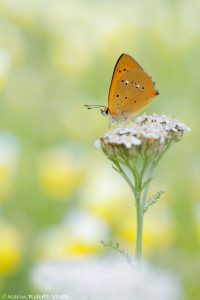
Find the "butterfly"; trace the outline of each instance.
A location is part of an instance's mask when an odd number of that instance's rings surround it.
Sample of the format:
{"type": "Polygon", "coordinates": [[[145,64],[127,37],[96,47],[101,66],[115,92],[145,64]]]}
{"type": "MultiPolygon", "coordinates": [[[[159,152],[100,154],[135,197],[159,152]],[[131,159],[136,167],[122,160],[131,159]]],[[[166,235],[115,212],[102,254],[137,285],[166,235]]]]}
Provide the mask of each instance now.
{"type": "Polygon", "coordinates": [[[155,89],[155,84],[152,80],[150,76],[146,73],[137,61],[128,54],[122,54],[119,58],[116,64],[114,69],[109,91],[108,100],[108,107],[100,105],[85,105],[88,109],[97,108],[101,108],[102,115],[109,117],[110,121],[118,123],[129,120],[131,117],[151,103],[155,96],[159,95],[159,91],[155,89]]]}

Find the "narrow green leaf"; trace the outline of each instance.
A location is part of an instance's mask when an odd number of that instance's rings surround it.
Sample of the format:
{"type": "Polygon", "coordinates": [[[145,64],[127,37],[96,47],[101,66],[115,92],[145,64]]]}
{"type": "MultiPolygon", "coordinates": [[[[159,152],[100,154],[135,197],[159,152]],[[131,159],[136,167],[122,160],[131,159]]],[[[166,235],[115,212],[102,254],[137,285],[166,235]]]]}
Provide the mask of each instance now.
{"type": "Polygon", "coordinates": [[[120,253],[120,254],[124,256],[127,261],[130,265],[133,265],[133,259],[131,255],[127,252],[124,249],[120,248],[120,246],[118,242],[115,243],[111,241],[105,242],[107,241],[101,241],[101,244],[106,247],[109,247],[120,253]]]}
{"type": "Polygon", "coordinates": [[[146,212],[148,210],[149,206],[153,205],[154,204],[159,200],[161,196],[164,192],[165,191],[159,191],[157,192],[151,197],[146,201],[144,208],[144,212],[146,212]]]}

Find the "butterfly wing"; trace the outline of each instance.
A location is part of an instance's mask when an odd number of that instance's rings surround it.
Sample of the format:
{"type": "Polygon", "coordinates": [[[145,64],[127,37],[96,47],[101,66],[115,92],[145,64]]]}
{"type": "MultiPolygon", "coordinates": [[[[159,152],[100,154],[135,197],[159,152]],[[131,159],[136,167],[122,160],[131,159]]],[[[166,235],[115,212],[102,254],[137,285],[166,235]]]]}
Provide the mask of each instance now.
{"type": "Polygon", "coordinates": [[[122,54],[119,58],[115,65],[111,82],[109,91],[108,102],[109,107],[112,106],[112,102],[115,90],[118,82],[122,75],[128,70],[136,70],[134,71],[142,70],[140,71],[144,70],[142,68],[130,55],[126,54],[122,54]]]}
{"type": "Polygon", "coordinates": [[[154,84],[150,77],[146,74],[140,65],[130,56],[126,54],[122,54],[117,62],[114,70],[109,93],[109,111],[111,115],[116,115],[124,113],[129,114],[133,114],[139,111],[149,104],[157,94],[157,92],[155,89],[154,84]]]}

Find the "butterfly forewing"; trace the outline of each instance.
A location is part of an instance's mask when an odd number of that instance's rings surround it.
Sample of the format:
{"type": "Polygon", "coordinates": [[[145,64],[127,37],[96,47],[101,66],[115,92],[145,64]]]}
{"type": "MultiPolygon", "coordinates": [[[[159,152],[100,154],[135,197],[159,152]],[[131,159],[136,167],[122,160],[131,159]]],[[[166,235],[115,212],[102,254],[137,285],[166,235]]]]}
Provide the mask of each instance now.
{"type": "Polygon", "coordinates": [[[115,67],[111,84],[109,94],[109,111],[111,115],[116,115],[124,113],[133,114],[144,108],[146,106],[152,101],[156,94],[156,91],[152,79],[147,75],[139,64],[129,55],[124,54],[120,56],[120,57],[115,67]]]}
{"type": "Polygon", "coordinates": [[[112,106],[112,103],[114,92],[116,88],[117,83],[123,74],[125,74],[127,71],[132,70],[139,71],[139,70],[143,71],[142,67],[129,55],[127,54],[122,54],[119,58],[116,64],[114,69],[112,78],[109,91],[108,103],[109,107],[112,106]]]}

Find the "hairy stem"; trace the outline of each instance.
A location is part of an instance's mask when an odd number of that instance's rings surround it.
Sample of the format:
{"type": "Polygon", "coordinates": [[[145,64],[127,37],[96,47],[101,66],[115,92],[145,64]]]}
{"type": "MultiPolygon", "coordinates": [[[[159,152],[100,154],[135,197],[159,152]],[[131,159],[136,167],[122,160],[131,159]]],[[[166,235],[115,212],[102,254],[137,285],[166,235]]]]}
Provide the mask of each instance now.
{"type": "Polygon", "coordinates": [[[136,242],[135,249],[136,261],[138,265],[139,266],[140,266],[142,254],[143,231],[144,210],[144,204],[146,200],[149,186],[150,180],[149,179],[151,178],[153,170],[153,167],[148,168],[149,164],[149,163],[148,159],[145,159],[140,173],[138,184],[136,188],[137,192],[135,195],[136,205],[137,228],[136,233],[136,242]],[[149,183],[143,188],[144,180],[145,180],[149,180],[149,183]],[[145,179],[145,175],[147,175],[147,178],[145,179]],[[148,171],[149,168],[149,173],[148,171]]]}
{"type": "Polygon", "coordinates": [[[130,187],[135,197],[136,209],[136,233],[135,254],[136,262],[139,268],[140,267],[142,254],[143,227],[144,207],[144,206],[147,196],[150,180],[154,168],[153,164],[149,166],[149,162],[148,159],[144,159],[143,165],[140,172],[136,167],[133,167],[128,164],[125,165],[129,168],[129,169],[133,175],[134,179],[134,183],[132,183],[132,181],[127,174],[120,164],[117,160],[112,159],[113,164],[114,162],[115,167],[114,167],[117,172],[123,177],[130,187]],[[148,183],[143,187],[145,181],[149,181],[149,183],[148,183]],[[147,178],[144,177],[146,176],[147,178]]]}
{"type": "Polygon", "coordinates": [[[136,211],[137,223],[136,240],[135,251],[136,261],[138,265],[139,266],[140,266],[142,253],[142,248],[143,230],[143,212],[141,204],[141,192],[139,192],[136,199],[136,211]]]}
{"type": "Polygon", "coordinates": [[[146,201],[149,188],[150,182],[149,178],[150,179],[151,178],[155,167],[153,163],[150,166],[148,171],[146,172],[148,173],[147,176],[147,180],[149,180],[149,181],[145,187],[144,187],[141,201],[142,209],[143,210],[144,210],[144,206],[146,201]]]}

